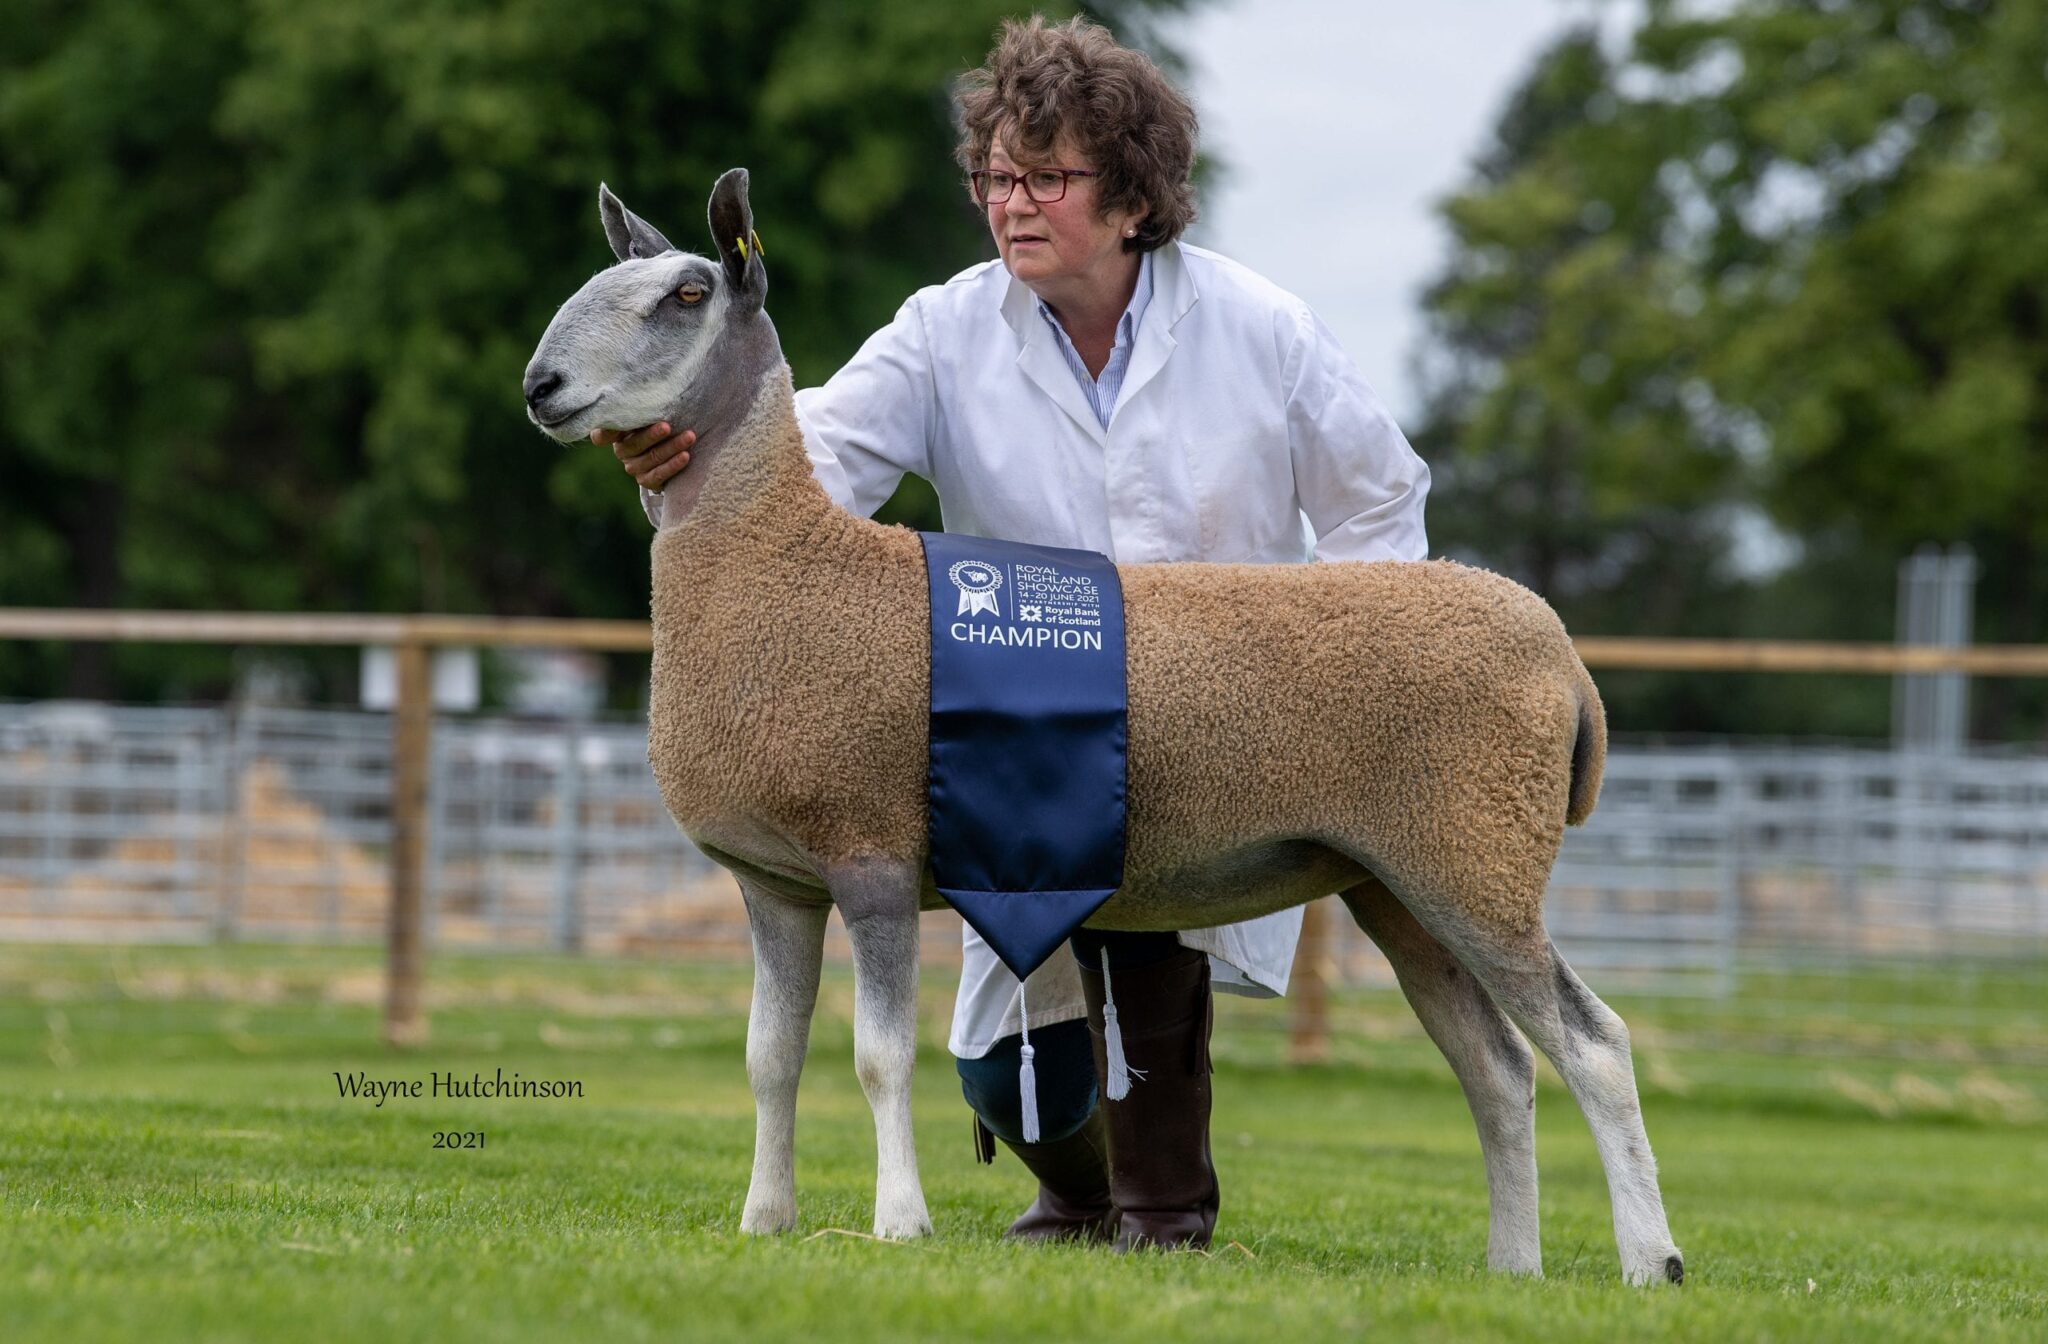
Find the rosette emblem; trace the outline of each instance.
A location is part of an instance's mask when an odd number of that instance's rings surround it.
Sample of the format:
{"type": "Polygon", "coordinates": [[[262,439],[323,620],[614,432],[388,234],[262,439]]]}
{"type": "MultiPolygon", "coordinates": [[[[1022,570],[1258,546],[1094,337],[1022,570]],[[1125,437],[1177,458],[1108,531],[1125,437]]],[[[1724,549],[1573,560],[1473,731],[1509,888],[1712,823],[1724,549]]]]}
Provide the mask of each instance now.
{"type": "Polygon", "coordinates": [[[954,563],[948,570],[948,577],[960,593],[956,616],[983,612],[1000,617],[996,594],[1003,582],[1002,572],[994,565],[979,560],[965,560],[954,563]]]}

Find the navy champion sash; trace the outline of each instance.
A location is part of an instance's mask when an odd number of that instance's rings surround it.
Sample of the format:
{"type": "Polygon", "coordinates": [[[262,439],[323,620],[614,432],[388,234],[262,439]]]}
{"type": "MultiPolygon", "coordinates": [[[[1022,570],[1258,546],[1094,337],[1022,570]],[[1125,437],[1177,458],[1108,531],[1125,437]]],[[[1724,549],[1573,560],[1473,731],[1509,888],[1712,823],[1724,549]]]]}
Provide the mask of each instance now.
{"type": "Polygon", "coordinates": [[[1099,553],[923,532],[932,626],[929,774],[929,849],[935,886],[1021,981],[1037,968],[1122,884],[1124,859],[1127,724],[1123,602],[1115,566],[1099,553]]]}

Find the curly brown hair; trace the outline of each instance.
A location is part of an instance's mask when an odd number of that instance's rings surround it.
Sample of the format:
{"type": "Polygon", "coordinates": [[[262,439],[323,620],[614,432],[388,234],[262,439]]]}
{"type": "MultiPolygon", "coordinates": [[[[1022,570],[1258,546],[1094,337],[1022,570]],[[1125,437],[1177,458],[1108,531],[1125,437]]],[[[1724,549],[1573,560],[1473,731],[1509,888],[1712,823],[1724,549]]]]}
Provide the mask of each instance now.
{"type": "Polygon", "coordinates": [[[986,167],[994,138],[1000,133],[1013,153],[1035,157],[1049,154],[1062,135],[1097,165],[1098,205],[1104,214],[1119,210],[1146,210],[1135,237],[1124,240],[1125,251],[1150,251],[1178,238],[1197,215],[1191,178],[1198,128],[1193,106],[1145,54],[1120,45],[1105,28],[1079,17],[1055,26],[1034,14],[1028,21],[1006,20],[983,66],[960,76],[954,92],[961,135],[954,156],[965,173],[986,167]]]}

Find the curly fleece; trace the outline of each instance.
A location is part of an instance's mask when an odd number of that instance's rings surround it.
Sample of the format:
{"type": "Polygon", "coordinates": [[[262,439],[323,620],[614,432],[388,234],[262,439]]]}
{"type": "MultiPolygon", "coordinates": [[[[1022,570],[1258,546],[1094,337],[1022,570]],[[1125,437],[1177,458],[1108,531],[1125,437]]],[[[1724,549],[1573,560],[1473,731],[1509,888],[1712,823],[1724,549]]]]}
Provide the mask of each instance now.
{"type": "MultiPolygon", "coordinates": [[[[1565,826],[1591,814],[1604,760],[1606,726],[1596,689],[1555,613],[1531,591],[1488,571],[1442,561],[1279,565],[1121,565],[1127,627],[1129,740],[1126,884],[1089,923],[1107,928],[1174,929],[1229,922],[1288,907],[1378,876],[1413,908],[1448,904],[1510,944],[1540,936],[1542,893],[1565,826]]],[[[928,590],[916,534],[855,517],[837,507],[812,477],[794,416],[787,368],[777,369],[717,462],[687,518],[654,540],[650,761],[672,816],[707,851],[811,888],[828,869],[875,859],[925,864],[929,648],[928,590]]]]}

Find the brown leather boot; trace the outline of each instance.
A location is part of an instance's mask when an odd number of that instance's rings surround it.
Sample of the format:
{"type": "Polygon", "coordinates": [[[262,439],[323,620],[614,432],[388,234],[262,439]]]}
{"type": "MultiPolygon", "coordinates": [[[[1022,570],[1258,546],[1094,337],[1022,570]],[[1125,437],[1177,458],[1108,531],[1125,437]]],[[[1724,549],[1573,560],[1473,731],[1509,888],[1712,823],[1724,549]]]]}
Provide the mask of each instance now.
{"type": "MultiPolygon", "coordinates": [[[[1110,1199],[1106,1136],[1100,1102],[1080,1129],[1060,1140],[1027,1144],[1002,1141],[1040,1181],[1035,1201],[1009,1228],[1005,1237],[1022,1240],[1078,1240],[1091,1243],[1109,1241],[1115,1230],[1115,1210],[1110,1199]]],[[[978,1139],[988,1131],[978,1125],[978,1139]]]]}
{"type": "Polygon", "coordinates": [[[1118,1102],[1108,1099],[1101,970],[1081,969],[1089,1024],[1103,1096],[1096,1110],[1106,1118],[1110,1153],[1110,1195],[1117,1212],[1116,1252],[1145,1248],[1204,1248],[1209,1244],[1221,1200],[1208,1141],[1211,1106],[1209,1039],[1213,1011],[1208,957],[1185,947],[1167,960],[1125,971],[1111,964],[1111,978],[1126,1057],[1135,1077],[1127,1096],[1118,1102]]]}

